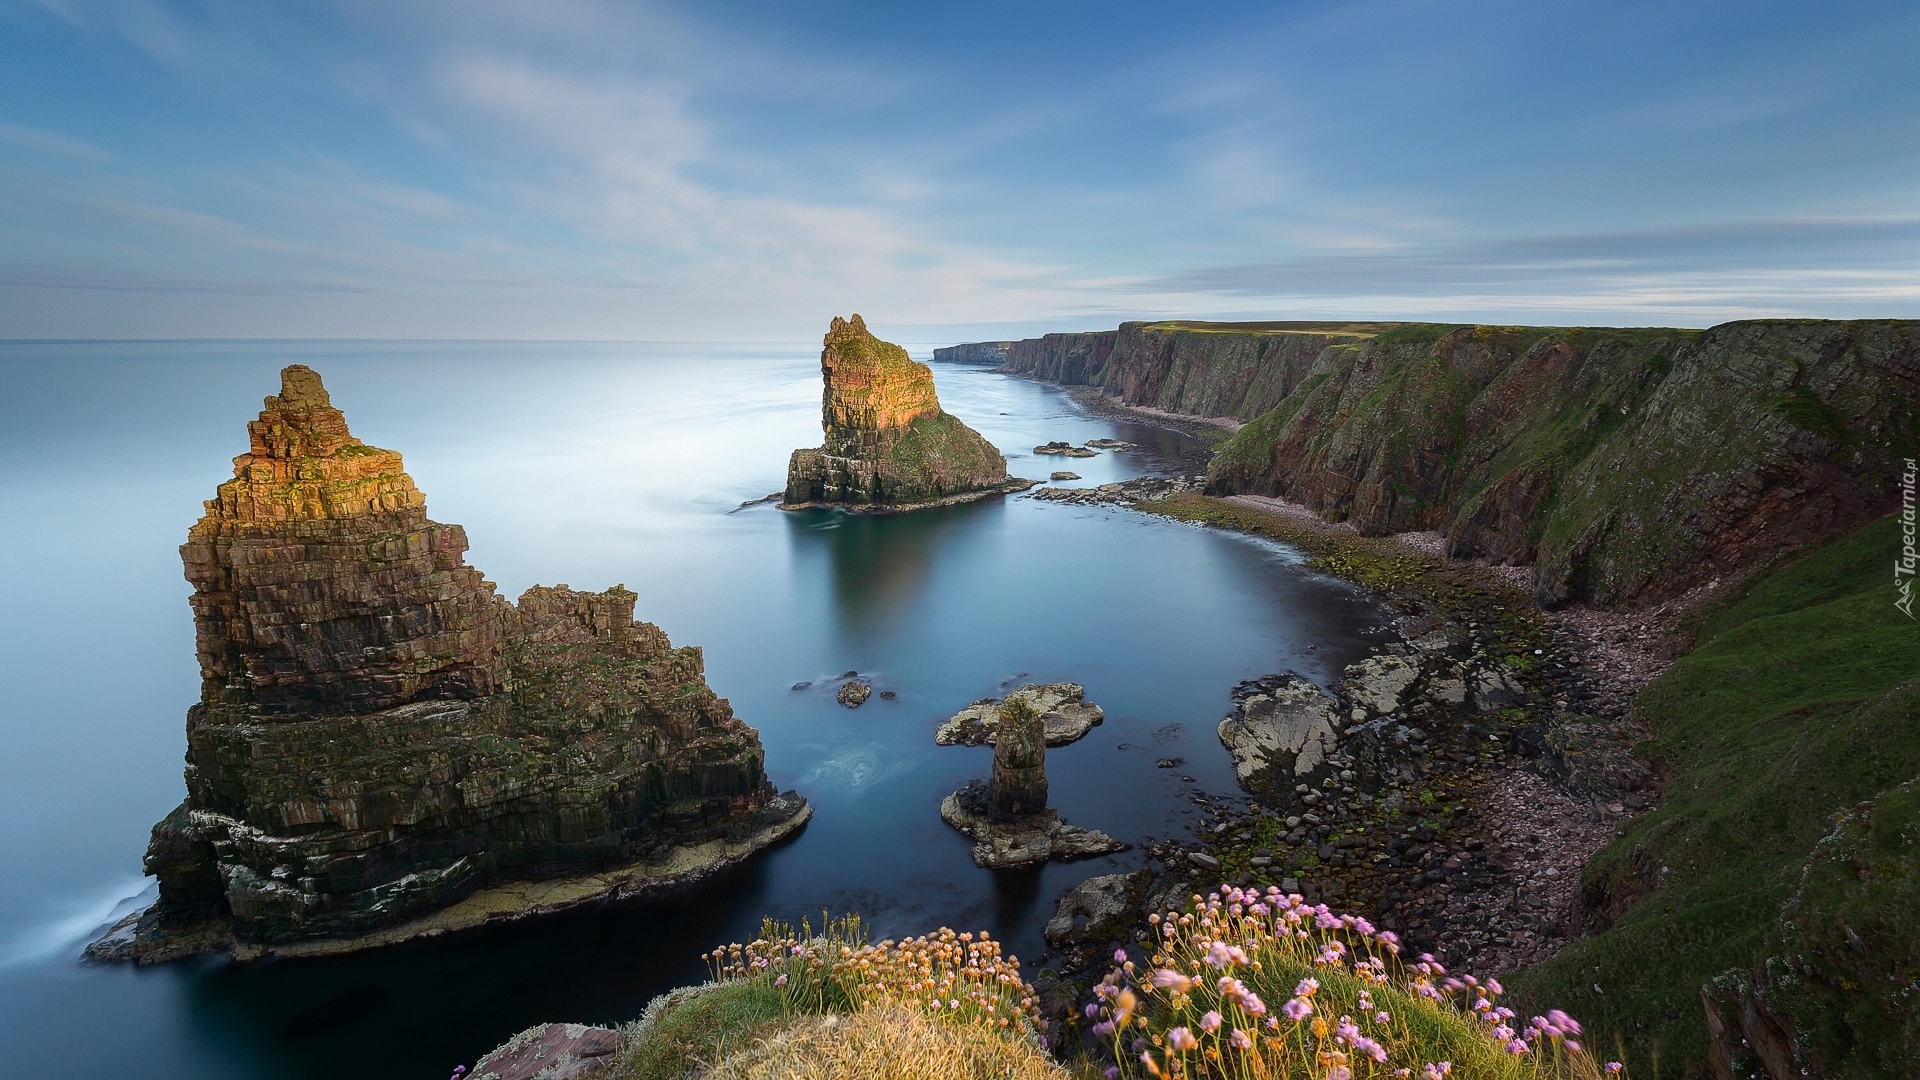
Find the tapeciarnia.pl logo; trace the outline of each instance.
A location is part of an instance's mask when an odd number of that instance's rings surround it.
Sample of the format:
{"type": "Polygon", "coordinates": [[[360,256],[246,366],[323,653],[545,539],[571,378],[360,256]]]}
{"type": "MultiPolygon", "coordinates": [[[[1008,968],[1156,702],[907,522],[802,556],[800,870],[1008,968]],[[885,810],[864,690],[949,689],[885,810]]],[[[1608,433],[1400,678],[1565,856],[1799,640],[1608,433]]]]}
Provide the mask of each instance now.
{"type": "Polygon", "coordinates": [[[1905,470],[1902,476],[1902,548],[1900,556],[1894,561],[1894,574],[1896,594],[1895,606],[1911,619],[1915,618],[1913,608],[1914,596],[1913,591],[1916,562],[1920,557],[1916,552],[1916,472],[1916,459],[1904,458],[1905,470]]]}

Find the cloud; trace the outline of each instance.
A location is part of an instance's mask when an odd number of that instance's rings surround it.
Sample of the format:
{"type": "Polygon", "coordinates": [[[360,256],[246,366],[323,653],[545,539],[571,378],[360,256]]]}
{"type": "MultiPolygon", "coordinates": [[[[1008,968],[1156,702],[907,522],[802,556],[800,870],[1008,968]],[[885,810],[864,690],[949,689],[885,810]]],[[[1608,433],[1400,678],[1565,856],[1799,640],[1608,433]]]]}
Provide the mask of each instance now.
{"type": "Polygon", "coordinates": [[[1113,284],[1135,294],[1243,303],[1252,300],[1318,305],[1368,304],[1375,313],[1502,309],[1697,313],[1727,317],[1815,312],[1837,305],[1913,313],[1920,310],[1920,218],[1759,220],[1575,235],[1532,236],[1379,250],[1321,253],[1259,263],[1218,266],[1113,284]]]}

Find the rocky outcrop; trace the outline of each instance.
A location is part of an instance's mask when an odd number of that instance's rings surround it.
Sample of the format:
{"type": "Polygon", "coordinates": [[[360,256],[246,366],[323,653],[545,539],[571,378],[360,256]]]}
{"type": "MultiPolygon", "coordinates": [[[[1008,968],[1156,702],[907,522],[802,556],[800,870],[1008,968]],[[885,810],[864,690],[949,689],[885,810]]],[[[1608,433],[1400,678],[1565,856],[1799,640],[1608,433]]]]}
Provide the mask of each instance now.
{"type": "MultiPolygon", "coordinates": [[[[1066,745],[1083,737],[1104,719],[1103,709],[1085,700],[1084,686],[1072,683],[1027,684],[1008,696],[1021,699],[1040,717],[1045,745],[1051,747],[1066,745]]],[[[974,702],[941,725],[936,732],[935,740],[938,745],[996,745],[1001,722],[1001,701],[989,698],[974,702]]]]}
{"type": "Polygon", "coordinates": [[[617,1030],[576,1024],[548,1023],[526,1029],[478,1061],[467,1080],[583,1080],[610,1075],[617,1059],[628,1044],[628,1038],[617,1030]]]}
{"type": "Polygon", "coordinates": [[[1071,969],[1083,967],[1103,956],[1109,946],[1126,940],[1134,930],[1154,876],[1152,870],[1142,869],[1126,874],[1101,875],[1087,879],[1063,896],[1053,916],[1045,925],[1042,935],[1049,945],[1064,952],[1064,967],[1071,969]]]}
{"type": "Polygon", "coordinates": [[[850,320],[833,319],[821,356],[824,385],[822,415],[826,441],[820,448],[796,450],[791,457],[783,509],[830,505],[859,509],[907,509],[958,502],[1031,487],[1035,482],[1008,477],[1004,456],[976,432],[940,408],[930,367],[911,360],[901,347],[873,338],[858,314],[850,320]]]}
{"type": "Polygon", "coordinates": [[[1047,806],[1048,784],[1044,768],[1047,733],[1039,711],[1026,695],[1014,694],[999,705],[991,779],[974,782],[942,801],[940,812],[944,821],[976,841],[971,855],[978,866],[997,870],[1038,864],[1052,859],[1065,861],[1124,850],[1127,846],[1099,832],[1068,824],[1047,806]]]}
{"type": "Polygon", "coordinates": [[[251,446],[180,548],[192,593],[203,696],[187,713],[187,800],[155,828],[145,866],[160,880],[159,901],[98,945],[95,956],[155,960],[215,949],[245,956],[339,951],[603,900],[672,892],[767,845],[805,822],[806,802],[768,783],[759,739],[705,683],[700,649],[674,646],[656,626],[632,621],[635,594],[620,586],[598,593],[535,586],[513,605],[463,559],[464,531],[428,520],[424,499],[394,453],[355,440],[314,372],[296,364],[249,428],[251,446]]]}
{"type": "Polygon", "coordinates": [[[1204,477],[1154,477],[1148,476],[1086,488],[1045,488],[1028,496],[1038,500],[1083,505],[1106,504],[1128,505],[1137,502],[1161,499],[1172,495],[1199,490],[1204,486],[1204,477]]]}
{"type": "Polygon", "coordinates": [[[1069,443],[1062,441],[1054,441],[1033,447],[1033,453],[1037,455],[1052,456],[1060,456],[1078,458],[1089,458],[1097,456],[1097,451],[1080,447],[1076,447],[1069,443]]]}
{"type": "Polygon", "coordinates": [[[1005,362],[1007,351],[1013,343],[1009,341],[967,343],[933,350],[932,357],[937,362],[965,363],[998,365],[1005,362]]]}
{"type": "Polygon", "coordinates": [[[1525,695],[1516,681],[1500,663],[1482,655],[1463,656],[1446,630],[1436,630],[1424,637],[1347,666],[1336,696],[1289,672],[1240,685],[1233,693],[1237,709],[1218,724],[1217,734],[1233,758],[1239,785],[1251,793],[1280,797],[1308,779],[1317,783],[1335,769],[1335,762],[1364,769],[1381,781],[1409,780],[1433,729],[1453,719],[1491,712],[1519,703],[1525,695]]]}
{"type": "Polygon", "coordinates": [[[1005,371],[1096,388],[1130,406],[1251,421],[1219,449],[1208,480],[1210,493],[1281,496],[1369,535],[1432,530],[1444,533],[1450,554],[1534,567],[1534,589],[1544,603],[1650,604],[1764,563],[1777,554],[1880,516],[1895,499],[1896,454],[1920,439],[1920,322],[1776,320],[1728,323],[1705,331],[1393,324],[1129,324],[1103,335],[1054,335],[1012,345],[1005,371]]]}

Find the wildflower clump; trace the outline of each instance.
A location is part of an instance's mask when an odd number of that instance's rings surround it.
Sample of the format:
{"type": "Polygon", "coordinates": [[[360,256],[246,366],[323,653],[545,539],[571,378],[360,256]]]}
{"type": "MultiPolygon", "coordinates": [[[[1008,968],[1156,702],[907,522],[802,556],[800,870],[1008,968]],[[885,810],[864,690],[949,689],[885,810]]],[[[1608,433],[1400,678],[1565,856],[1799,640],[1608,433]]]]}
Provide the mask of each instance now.
{"type": "Polygon", "coordinates": [[[914,1009],[948,1022],[990,1027],[1023,1039],[1037,1039],[1041,1025],[1034,988],[1021,977],[1019,959],[1002,953],[1001,944],[986,933],[957,932],[946,928],[918,937],[869,943],[857,915],[825,920],[817,935],[805,921],[798,931],[784,923],[767,919],[760,936],[750,943],[727,945],[707,955],[717,982],[754,981],[777,988],[787,1011],[804,1014],[853,1013],[880,1007],[914,1009]]]}
{"type": "Polygon", "coordinates": [[[1240,1080],[1354,1080],[1377,1077],[1398,1080],[1597,1080],[1621,1075],[1618,1063],[1599,1064],[1579,1043],[1580,1025],[1558,1010],[1524,1021],[1497,1001],[1503,990],[1497,981],[1451,976],[1429,955],[1403,966],[1397,937],[1355,916],[1336,914],[1295,894],[1224,887],[1209,896],[1196,896],[1185,914],[1149,917],[1156,937],[1147,966],[1116,955],[1119,966],[1103,979],[1085,1010],[1094,1035],[1110,1046],[1114,1063],[1105,1074],[1188,1080],[1216,1077],[1240,1080]]]}

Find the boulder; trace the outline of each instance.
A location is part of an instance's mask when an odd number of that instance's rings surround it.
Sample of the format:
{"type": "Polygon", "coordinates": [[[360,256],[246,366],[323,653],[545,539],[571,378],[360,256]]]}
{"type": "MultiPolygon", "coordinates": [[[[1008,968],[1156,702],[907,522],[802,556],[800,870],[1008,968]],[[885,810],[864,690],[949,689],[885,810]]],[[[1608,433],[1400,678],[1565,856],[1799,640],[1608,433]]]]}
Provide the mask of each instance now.
{"type": "Polygon", "coordinates": [[[1089,458],[1097,456],[1097,451],[1073,446],[1069,443],[1061,441],[1055,441],[1034,447],[1033,452],[1038,455],[1061,456],[1076,458],[1089,458]]]}
{"type": "Polygon", "coordinates": [[[574,1024],[548,1023],[527,1029],[483,1058],[468,1075],[470,1080],[588,1080],[609,1075],[619,1054],[626,1047],[626,1036],[611,1029],[574,1024]]]}
{"type": "Polygon", "coordinates": [[[1046,923],[1043,933],[1048,944],[1058,948],[1109,943],[1125,937],[1132,928],[1153,877],[1152,870],[1141,869],[1128,874],[1101,875],[1087,879],[1063,895],[1054,916],[1046,923]]]}
{"type": "Polygon", "coordinates": [[[873,692],[870,684],[861,680],[853,679],[842,683],[836,693],[836,702],[849,708],[857,708],[867,700],[873,692]]]}
{"type": "Polygon", "coordinates": [[[1278,792],[1290,788],[1296,781],[1322,767],[1335,750],[1339,726],[1336,701],[1306,681],[1293,676],[1269,693],[1259,693],[1245,698],[1235,713],[1221,721],[1217,734],[1234,759],[1236,776],[1241,786],[1250,791],[1278,792]]]}

